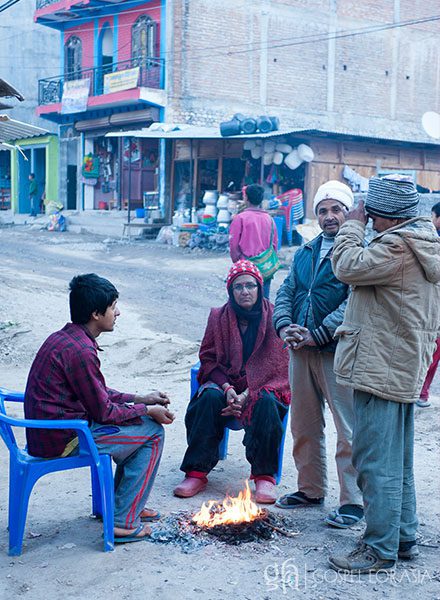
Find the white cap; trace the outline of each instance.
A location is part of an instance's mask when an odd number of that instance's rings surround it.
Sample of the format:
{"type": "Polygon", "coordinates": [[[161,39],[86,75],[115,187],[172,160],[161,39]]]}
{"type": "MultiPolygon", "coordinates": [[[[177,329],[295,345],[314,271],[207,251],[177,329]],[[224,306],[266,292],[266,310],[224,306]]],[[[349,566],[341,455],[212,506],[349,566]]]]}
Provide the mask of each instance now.
{"type": "Polygon", "coordinates": [[[353,206],[354,200],[352,190],[347,185],[336,180],[330,180],[318,188],[313,201],[313,209],[316,214],[317,207],[320,202],[327,199],[332,199],[341,202],[348,210],[353,206]]]}

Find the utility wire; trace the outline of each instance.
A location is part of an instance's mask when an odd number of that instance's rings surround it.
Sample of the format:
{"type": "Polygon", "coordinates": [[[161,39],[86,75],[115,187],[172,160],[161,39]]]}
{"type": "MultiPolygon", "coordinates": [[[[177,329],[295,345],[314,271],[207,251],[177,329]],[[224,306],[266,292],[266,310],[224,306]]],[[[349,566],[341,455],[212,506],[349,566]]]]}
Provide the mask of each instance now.
{"type": "MultiPolygon", "coordinates": [[[[232,44],[229,48],[247,46],[243,49],[233,50],[228,49],[223,52],[212,54],[201,54],[197,55],[198,52],[210,51],[219,48],[224,48],[224,43],[220,46],[211,46],[199,48],[181,49],[182,54],[196,53],[195,57],[190,58],[209,58],[219,56],[229,56],[254,52],[264,49],[274,49],[327,41],[369,34],[391,29],[396,29],[440,20],[440,15],[394,23],[390,23],[382,25],[375,25],[362,28],[341,30],[332,34],[328,33],[314,34],[309,35],[284,38],[279,38],[269,43],[258,42],[249,48],[249,43],[232,44]]],[[[162,55],[173,54],[174,56],[178,53],[174,50],[162,53],[162,55]]],[[[131,44],[130,40],[118,49],[121,50],[131,44]]],[[[83,55],[83,58],[93,59],[93,56],[83,55]]],[[[88,28],[82,28],[80,32],[84,32],[88,28]]],[[[15,3],[21,0],[8,0],[15,3]]],[[[131,28],[133,24],[127,24],[131,28]]],[[[123,28],[122,24],[119,28],[123,28]]]]}
{"type": "Polygon", "coordinates": [[[0,5],[0,13],[4,11],[18,3],[21,0],[8,0],[7,2],[2,5],[0,5]]]}
{"type": "MultiPolygon", "coordinates": [[[[333,34],[317,34],[314,36],[307,36],[297,39],[293,38],[285,43],[277,43],[284,40],[276,40],[272,43],[265,44],[260,47],[251,48],[247,48],[240,50],[227,50],[215,56],[221,55],[228,56],[253,52],[257,50],[268,49],[274,49],[319,42],[359,36],[383,31],[391,29],[397,29],[423,23],[431,22],[440,20],[440,16],[435,16],[422,19],[373,26],[366,28],[354,30],[336,32],[333,34]]],[[[206,55],[202,58],[210,57],[214,55],[206,55]]]]}
{"type": "MultiPolygon", "coordinates": [[[[272,43],[266,44],[259,42],[254,43],[255,48],[250,48],[249,42],[244,42],[237,44],[231,44],[228,48],[235,48],[244,47],[241,52],[246,53],[265,48],[273,48],[296,45],[302,40],[319,41],[326,41],[330,39],[337,39],[340,37],[348,37],[352,35],[360,35],[382,30],[409,26],[439,20],[440,15],[381,25],[375,25],[361,28],[341,30],[332,37],[327,33],[288,37],[275,39],[272,43]],[[288,42],[290,43],[278,45],[281,42],[288,42]]],[[[126,14],[137,13],[141,8],[144,13],[156,11],[158,8],[162,8],[166,4],[161,4],[155,7],[137,7],[130,10],[125,10],[104,15],[97,14],[95,18],[104,18],[126,14]]],[[[215,46],[208,46],[196,48],[181,49],[181,52],[187,54],[214,50],[219,49],[224,49],[224,41],[221,45],[215,46]]],[[[239,54],[239,50],[231,52],[230,49],[220,54],[222,55],[239,54]]],[[[5,38],[0,38],[0,42],[17,37],[21,37],[21,33],[5,38]]],[[[120,24],[117,29],[122,29],[128,27],[132,27],[132,23],[127,24],[120,24]]],[[[65,34],[75,33],[74,28],[63,29],[65,34]]],[[[94,31],[94,27],[81,28],[81,32],[94,31]]],[[[96,7],[84,7],[81,11],[91,10],[96,11],[96,7]]],[[[164,51],[164,54],[176,54],[175,50],[164,51]]],[[[137,0],[128,0],[123,6],[139,1],[137,0]]],[[[131,43],[131,39],[123,46],[119,48],[122,49],[131,43]]],[[[69,21],[68,24],[76,25],[74,21],[69,21]]],[[[8,0],[15,3],[20,0],[8,0]]],[[[86,58],[93,58],[91,55],[86,58]]]]}
{"type": "MultiPolygon", "coordinates": [[[[140,5],[139,4],[139,0],[130,0],[123,5],[134,3],[138,4],[136,7],[128,10],[123,10],[102,15],[103,14],[96,13],[96,15],[87,15],[87,18],[94,19],[104,19],[108,17],[137,13],[141,10],[143,14],[151,13],[161,9],[165,6],[165,3],[157,5],[154,7],[148,7],[140,5]]],[[[70,26],[75,27],[75,20],[71,21],[65,21],[65,23],[68,27],[63,29],[64,33],[68,34],[75,31],[69,27],[70,26]]],[[[5,38],[0,38],[0,42],[22,36],[22,32],[5,38]]],[[[96,12],[97,8],[95,7],[82,7],[80,11],[84,11],[88,10],[96,12]]],[[[94,27],[81,27],[81,32],[94,31],[94,27]]],[[[119,29],[126,27],[130,27],[134,24],[130,23],[125,25],[120,25],[119,29]]],[[[9,0],[8,3],[12,1],[15,3],[21,0],[9,0]]],[[[79,14],[78,19],[82,18],[79,14]]],[[[46,26],[44,23],[44,25],[40,24],[42,26],[46,26]]]]}

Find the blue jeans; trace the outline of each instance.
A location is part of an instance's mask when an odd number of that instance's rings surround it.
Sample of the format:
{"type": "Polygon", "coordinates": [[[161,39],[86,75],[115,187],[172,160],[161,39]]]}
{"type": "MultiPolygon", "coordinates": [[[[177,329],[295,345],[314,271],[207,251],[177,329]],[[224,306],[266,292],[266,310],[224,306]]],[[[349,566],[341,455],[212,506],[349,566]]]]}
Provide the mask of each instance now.
{"type": "Polygon", "coordinates": [[[144,507],[154,482],[163,449],[164,431],[162,426],[146,415],[141,424],[123,426],[110,424],[106,425],[95,423],[91,424],[91,431],[99,452],[111,455],[117,466],[115,476],[115,501],[114,526],[127,529],[135,529],[140,523],[140,514],[144,507]]]}
{"type": "Polygon", "coordinates": [[[31,195],[30,197],[30,201],[31,209],[30,216],[37,216],[40,212],[40,204],[39,200],[36,195],[31,195]]]}
{"type": "Polygon", "coordinates": [[[272,276],[271,278],[264,281],[263,286],[263,296],[267,299],[269,300],[270,298],[270,288],[273,278],[272,276]]]}
{"type": "Polygon", "coordinates": [[[363,495],[366,526],[363,542],[375,549],[380,558],[388,560],[397,560],[399,542],[415,541],[418,524],[416,513],[416,501],[413,468],[414,428],[414,405],[383,399],[363,391],[354,390],[354,421],[352,449],[353,453],[353,464],[358,473],[358,483],[363,495]]]}

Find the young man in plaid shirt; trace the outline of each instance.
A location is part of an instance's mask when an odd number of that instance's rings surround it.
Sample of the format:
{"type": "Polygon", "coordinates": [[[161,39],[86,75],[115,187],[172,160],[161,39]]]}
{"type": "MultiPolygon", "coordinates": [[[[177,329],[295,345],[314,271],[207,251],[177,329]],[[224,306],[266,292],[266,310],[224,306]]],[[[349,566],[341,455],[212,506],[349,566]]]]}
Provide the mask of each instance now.
{"type": "MultiPolygon", "coordinates": [[[[39,350],[31,368],[25,392],[25,417],[32,419],[87,419],[99,452],[111,454],[117,466],[115,478],[115,542],[139,541],[149,535],[151,531],[142,521],[156,520],[158,513],[144,507],[153,484],[162,452],[164,433],[162,425],[172,423],[174,416],[168,409],[169,399],[164,392],[155,392],[145,395],[125,394],[107,387],[101,371],[96,339],[101,333],[113,331],[116,319],[121,314],[117,306],[118,291],[109,281],[94,274],[75,276],[70,283],[70,310],[72,322],[50,336],[39,350]]],[[[78,451],[78,440],[73,430],[26,429],[28,449],[33,456],[49,458],[72,455],[78,451]]]]}

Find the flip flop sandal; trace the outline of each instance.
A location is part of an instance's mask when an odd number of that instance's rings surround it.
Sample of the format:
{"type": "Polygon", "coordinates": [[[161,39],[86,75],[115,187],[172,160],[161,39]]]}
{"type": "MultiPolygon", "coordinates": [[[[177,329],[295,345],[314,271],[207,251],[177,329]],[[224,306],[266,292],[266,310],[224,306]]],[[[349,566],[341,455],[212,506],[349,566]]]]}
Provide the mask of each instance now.
{"type": "MultiPolygon", "coordinates": [[[[146,522],[156,522],[160,520],[161,516],[161,514],[157,511],[153,511],[156,513],[148,516],[141,516],[141,522],[145,523],[146,522]]],[[[150,511],[155,509],[143,509],[150,511]]]]}
{"type": "Polygon", "coordinates": [[[339,512],[339,509],[334,509],[336,510],[331,511],[329,515],[325,518],[325,522],[331,526],[338,528],[344,529],[349,528],[361,521],[364,516],[360,516],[342,513],[339,512]]]}
{"type": "Polygon", "coordinates": [[[275,506],[279,508],[288,509],[293,509],[301,507],[314,506],[323,504],[323,498],[310,498],[300,491],[295,493],[285,495],[281,497],[275,502],[275,506]]]}
{"type": "Polygon", "coordinates": [[[122,543],[126,543],[144,541],[150,537],[149,535],[139,536],[139,535],[144,529],[144,525],[140,524],[135,530],[133,530],[131,534],[127,536],[120,536],[114,538],[114,543],[120,544],[122,543]]]}

